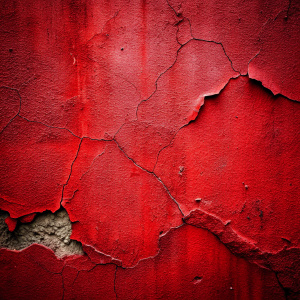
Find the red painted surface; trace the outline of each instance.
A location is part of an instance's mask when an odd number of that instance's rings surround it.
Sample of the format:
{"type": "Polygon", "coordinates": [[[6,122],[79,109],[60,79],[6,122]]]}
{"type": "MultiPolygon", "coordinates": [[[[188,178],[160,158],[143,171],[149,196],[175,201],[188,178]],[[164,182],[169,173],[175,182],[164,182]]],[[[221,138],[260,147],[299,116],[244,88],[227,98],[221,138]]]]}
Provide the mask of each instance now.
{"type": "MultiPolygon", "coordinates": [[[[247,74],[248,68],[248,62],[256,55],[260,48],[259,41],[261,30],[267,21],[274,18],[282,11],[286,12],[289,5],[289,1],[276,0],[274,1],[263,0],[257,1],[258,0],[242,1],[237,0],[229,1],[199,1],[187,0],[183,1],[179,0],[169,0],[169,2],[176,12],[189,21],[191,25],[191,33],[194,38],[210,41],[216,41],[222,43],[228,55],[232,60],[234,69],[244,74],[247,74]]],[[[295,33],[294,29],[289,28],[291,33],[295,33]]]]}
{"type": "Polygon", "coordinates": [[[5,280],[1,281],[2,299],[32,299],[32,294],[37,299],[60,299],[64,294],[64,299],[117,299],[134,299],[230,299],[234,296],[239,299],[284,299],[284,294],[277,281],[274,273],[250,263],[243,259],[235,256],[208,231],[185,225],[180,228],[174,229],[160,240],[160,252],[156,257],[143,260],[133,269],[118,268],[112,263],[91,262],[87,256],[75,257],[70,257],[63,260],[57,259],[51,251],[41,246],[34,245],[20,252],[1,250],[0,263],[0,274],[5,280]]]}
{"type": "Polygon", "coordinates": [[[300,67],[299,55],[300,31],[299,25],[300,11],[300,5],[299,1],[291,1],[289,11],[281,11],[275,19],[268,21],[262,30],[261,39],[261,45],[259,53],[251,62],[249,65],[249,77],[261,81],[263,85],[269,89],[275,94],[281,94],[293,100],[299,101],[300,97],[300,75],[298,71],[300,67]]]}
{"type": "Polygon", "coordinates": [[[300,226],[293,226],[299,223],[300,208],[298,204],[298,197],[300,190],[300,179],[297,175],[300,168],[300,137],[299,128],[300,112],[298,103],[279,97],[275,98],[260,86],[254,82],[244,77],[240,77],[232,80],[218,96],[207,99],[196,121],[178,132],[170,146],[161,151],[155,171],[178,202],[186,216],[192,210],[199,208],[216,215],[224,221],[231,220],[230,225],[242,235],[250,239],[261,249],[268,252],[280,250],[285,244],[283,237],[292,242],[294,246],[299,246],[300,226]]]}
{"type": "Polygon", "coordinates": [[[8,211],[13,219],[32,213],[48,210],[55,211],[60,208],[60,202],[62,195],[63,186],[66,182],[69,176],[71,165],[75,157],[80,140],[67,131],[55,128],[51,128],[39,123],[29,121],[17,116],[13,121],[9,123],[1,135],[1,148],[0,167],[2,179],[0,183],[0,205],[1,209],[8,211]]]}
{"type": "Polygon", "coordinates": [[[76,161],[73,165],[71,178],[65,188],[63,205],[68,212],[73,225],[73,231],[71,237],[87,245],[91,245],[102,252],[122,261],[122,266],[134,266],[140,259],[155,255],[158,250],[157,240],[160,232],[166,232],[172,227],[180,225],[182,216],[176,204],[168,194],[163,185],[157,180],[155,176],[136,166],[132,161],[127,158],[114,141],[107,142],[103,141],[93,141],[89,139],[83,139],[76,161]]]}
{"type": "Polygon", "coordinates": [[[195,228],[191,226],[184,226],[178,229],[173,230],[167,235],[161,239],[160,248],[160,252],[155,258],[143,261],[135,268],[131,269],[118,269],[116,280],[116,292],[121,299],[172,299],[277,299],[284,299],[284,294],[278,285],[275,275],[271,272],[260,268],[241,259],[236,257],[227,249],[210,233],[204,230],[195,228]]]}
{"type": "Polygon", "coordinates": [[[66,209],[72,222],[72,239],[82,242],[84,255],[59,259],[47,248],[35,244],[22,251],[0,250],[1,276],[0,299],[58,299],[278,299],[299,297],[299,262],[300,210],[298,201],[300,187],[299,108],[299,3],[295,1],[194,1],[160,0],[68,1],[1,1],[0,32],[2,43],[0,51],[0,209],[8,212],[7,225],[12,232],[18,222],[32,222],[36,214],[48,210],[54,212],[62,206],[66,209]]]}
{"type": "Polygon", "coordinates": [[[29,214],[24,216],[20,218],[21,223],[29,223],[33,221],[36,215],[35,213],[31,213],[33,214],[29,214]]]}
{"type": "Polygon", "coordinates": [[[11,232],[15,230],[17,223],[17,219],[13,218],[12,219],[9,215],[5,220],[5,222],[9,230],[10,232],[11,230],[11,232]]]}
{"type": "Polygon", "coordinates": [[[138,107],[137,114],[138,120],[124,125],[116,135],[116,139],[127,154],[135,160],[141,166],[152,171],[155,165],[158,153],[162,148],[168,144],[173,136],[180,128],[196,118],[200,109],[204,102],[204,97],[216,94],[225,86],[231,77],[237,76],[236,72],[232,70],[230,61],[227,58],[221,45],[214,43],[192,40],[179,50],[175,64],[160,77],[157,83],[157,91],[147,101],[143,101],[138,107]]]}
{"type": "Polygon", "coordinates": [[[1,266],[0,270],[1,274],[1,299],[32,299],[33,297],[36,299],[61,299],[63,294],[63,286],[60,272],[62,272],[63,266],[62,262],[57,260],[53,252],[41,246],[32,246],[21,252],[12,251],[1,249],[0,262],[1,266]]]}

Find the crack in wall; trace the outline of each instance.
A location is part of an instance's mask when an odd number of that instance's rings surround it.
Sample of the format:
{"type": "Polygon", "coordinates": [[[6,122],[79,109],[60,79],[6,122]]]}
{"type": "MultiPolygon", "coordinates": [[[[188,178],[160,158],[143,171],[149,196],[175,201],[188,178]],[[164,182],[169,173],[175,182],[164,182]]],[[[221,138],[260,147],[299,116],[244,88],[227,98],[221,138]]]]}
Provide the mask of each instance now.
{"type": "Polygon", "coordinates": [[[21,96],[19,90],[15,88],[4,86],[0,86],[0,88],[3,88],[11,90],[17,92],[19,99],[19,107],[17,112],[8,122],[3,128],[0,133],[1,134],[14,119],[20,114],[21,106],[21,96]]]}
{"type": "MultiPolygon", "coordinates": [[[[147,170],[138,165],[134,160],[127,155],[121,147],[116,141],[117,140],[111,139],[116,143],[118,147],[129,160],[130,160],[137,166],[143,170],[155,176],[158,181],[162,184],[172,199],[176,203],[183,216],[183,214],[178,203],[170,193],[167,188],[157,175],[152,171],[147,170]]],[[[10,243],[14,246],[8,246],[7,248],[11,247],[17,249],[22,249],[28,247],[28,242],[24,241],[20,241],[19,237],[17,240],[13,241],[11,239],[10,243]],[[16,243],[21,243],[18,247],[16,243]]],[[[253,249],[252,255],[254,255],[254,258],[248,257],[246,258],[256,263],[266,254],[262,253],[259,249],[253,249]]],[[[63,255],[63,251],[58,248],[60,247],[54,244],[58,242],[52,242],[45,241],[45,244],[41,243],[53,249],[53,246],[56,252],[58,256],[63,255]]],[[[72,167],[78,155],[83,138],[82,137],[78,148],[74,161],[72,162],[71,169],[68,179],[64,187],[68,182],[72,173],[72,167]]],[[[240,246],[240,244],[234,251],[230,245],[229,248],[234,254],[244,256],[244,254],[242,253],[237,254],[237,250],[239,250],[240,246]]],[[[19,235],[18,230],[23,233],[25,229],[22,229],[21,225],[14,234],[19,235]]],[[[40,241],[33,238],[28,239],[33,243],[37,242],[40,243],[40,241]]],[[[76,253],[80,253],[77,246],[77,249],[73,249],[69,251],[79,251],[76,253]]],[[[285,288],[285,293],[290,293],[289,289],[285,288]]],[[[224,243],[228,248],[228,246],[221,238],[222,243],[224,243]]],[[[179,130],[184,127],[189,125],[187,124],[181,127],[179,130]]],[[[63,240],[64,244],[68,244],[68,241],[64,241],[63,240]]],[[[278,272],[273,270],[278,277],[278,272]]],[[[62,128],[57,128],[66,130],[68,129],[62,128]]],[[[266,266],[272,270],[269,266],[265,265],[266,266]]],[[[22,117],[24,119],[30,122],[30,121],[22,117]]],[[[41,122],[31,121],[34,122],[39,123],[41,122]]],[[[210,231],[215,234],[211,229],[210,231]]],[[[47,126],[47,125],[40,123],[43,125],[47,126]]],[[[52,233],[48,234],[52,236],[52,233]]],[[[78,243],[75,240],[74,243],[78,243]]],[[[209,228],[201,227],[207,229],[209,228]]],[[[14,120],[12,119],[10,122],[14,120]]],[[[223,225],[226,226],[226,224],[223,225]]],[[[93,139],[96,140],[98,139],[93,139]]],[[[186,216],[185,219],[186,221],[186,216]]],[[[54,228],[55,230],[55,225],[54,228]]],[[[147,259],[149,258],[144,258],[147,259]]]]}
{"type": "Polygon", "coordinates": [[[167,193],[176,205],[177,206],[179,210],[182,215],[183,217],[184,215],[181,209],[179,204],[176,200],[171,194],[169,190],[159,177],[152,171],[150,171],[142,167],[136,163],[133,159],[129,157],[126,153],[121,147],[115,139],[114,141],[117,146],[126,157],[128,159],[134,163],[137,167],[150,174],[154,176],[162,185],[166,191],[167,193]]]}
{"type": "MultiPolygon", "coordinates": [[[[116,268],[114,278],[114,291],[117,299],[116,280],[118,268],[125,269],[134,269],[143,261],[152,260],[161,253],[161,247],[155,255],[141,259],[133,267],[123,267],[117,262],[112,261],[108,262],[96,263],[82,247],[81,244],[74,240],[70,240],[71,228],[71,224],[66,211],[62,209],[55,213],[47,212],[39,214],[34,221],[28,224],[20,224],[13,233],[9,232],[3,220],[9,215],[2,211],[0,215],[0,224],[1,228],[0,247],[15,250],[21,250],[26,248],[35,243],[45,246],[53,250],[56,256],[60,258],[72,255],[88,255],[89,259],[94,265],[94,267],[86,271],[89,272],[99,265],[113,264],[116,268]]],[[[277,274],[283,271],[276,269],[276,265],[269,260],[281,252],[290,250],[285,248],[277,253],[271,253],[263,252],[252,243],[248,242],[246,238],[240,236],[230,228],[230,221],[225,223],[213,215],[199,210],[195,210],[183,218],[183,224],[176,227],[171,228],[160,236],[158,240],[167,235],[172,231],[186,225],[202,228],[207,230],[219,238],[220,242],[226,246],[234,255],[241,257],[252,263],[256,263],[259,267],[269,269],[275,273],[279,283],[285,293],[287,300],[298,292],[284,286],[277,274]]],[[[61,272],[53,272],[43,266],[32,257],[30,258],[45,270],[53,274],[60,274],[63,282],[63,268],[61,272]]],[[[74,284],[81,270],[77,270],[77,275],[72,284],[74,284]]],[[[108,255],[104,254],[108,258],[112,258],[108,255]]]]}
{"type": "MultiPolygon", "coordinates": [[[[72,174],[72,169],[75,162],[78,156],[80,149],[83,139],[81,139],[76,153],[74,160],[73,160],[70,168],[70,172],[68,177],[66,183],[63,184],[62,193],[61,199],[60,201],[60,205],[62,205],[63,200],[63,196],[65,187],[68,183],[72,174]]],[[[74,193],[75,195],[75,192],[74,193]]]]}
{"type": "Polygon", "coordinates": [[[282,256],[287,257],[289,252],[296,252],[299,258],[300,252],[300,248],[294,247],[290,244],[277,252],[267,252],[263,251],[256,246],[254,241],[252,241],[236,232],[231,228],[230,221],[225,222],[216,216],[200,209],[195,209],[183,218],[184,223],[193,226],[207,230],[213,234],[235,255],[243,258],[250,262],[258,265],[259,267],[268,269],[275,273],[279,283],[284,290],[286,294],[298,294],[300,291],[299,286],[288,287],[284,285],[283,281],[298,280],[300,282],[299,274],[296,273],[300,268],[300,261],[294,260],[294,270],[288,269],[290,268],[285,269],[285,264],[282,265],[282,256]],[[279,278],[278,274],[279,274],[283,277],[279,278]]]}
{"type": "MultiPolygon", "coordinates": [[[[17,116],[29,122],[33,122],[51,128],[66,130],[75,137],[80,139],[80,141],[75,157],[71,164],[69,176],[63,185],[60,204],[62,205],[64,194],[64,190],[68,183],[72,175],[73,166],[78,156],[83,139],[85,138],[97,141],[113,141],[124,155],[136,166],[142,170],[154,176],[158,182],[162,185],[183,216],[183,222],[193,226],[204,228],[219,238],[220,242],[226,246],[232,253],[258,265],[263,268],[268,268],[274,272],[281,287],[285,292],[287,299],[292,290],[286,287],[281,281],[280,275],[284,272],[276,266],[276,262],[272,261],[273,258],[285,251],[291,251],[291,249],[298,249],[289,245],[285,247],[277,253],[271,253],[263,252],[252,242],[243,237],[232,229],[229,222],[224,222],[214,215],[201,211],[204,220],[193,223],[192,216],[196,211],[191,211],[188,216],[184,216],[179,204],[171,194],[168,188],[160,178],[156,175],[155,170],[160,155],[163,150],[170,146],[180,130],[196,120],[200,116],[199,110],[195,118],[179,128],[171,138],[169,144],[159,149],[154,166],[152,170],[147,170],[134,161],[116,140],[116,135],[127,122],[124,122],[115,133],[112,139],[103,139],[91,138],[87,136],[80,137],[67,128],[48,125],[38,121],[30,120],[20,115],[22,102],[21,94],[19,89],[3,86],[1,87],[17,92],[20,101],[18,111],[8,122],[1,131],[0,135],[17,116]]],[[[62,208],[53,214],[46,212],[37,215],[33,222],[26,224],[19,224],[14,232],[9,232],[6,227],[4,220],[8,215],[2,211],[0,215],[1,236],[0,241],[0,247],[19,250],[29,247],[33,243],[37,243],[45,245],[54,251],[57,257],[63,257],[67,255],[83,255],[87,253],[79,242],[70,239],[71,230],[71,223],[67,214],[62,208]]],[[[176,37],[177,43],[181,46],[177,49],[175,59],[172,65],[159,74],[155,81],[155,89],[148,98],[141,100],[141,94],[135,85],[127,79],[122,77],[126,81],[133,86],[140,95],[139,102],[135,110],[136,120],[138,120],[138,112],[141,104],[151,99],[158,89],[158,83],[161,77],[176,64],[179,52],[192,40],[200,41],[210,43],[214,43],[221,46],[224,53],[231,65],[232,70],[240,74],[236,77],[243,76],[249,76],[249,65],[260,53],[261,48],[248,62],[248,73],[244,75],[234,69],[233,62],[228,56],[222,43],[220,42],[195,38],[193,34],[192,25],[189,18],[182,16],[182,12],[177,12],[170,4],[168,0],[166,0],[167,4],[173,11],[179,20],[173,25],[177,27],[176,37]],[[188,21],[190,33],[192,38],[185,43],[179,43],[179,24],[185,20],[188,21]]],[[[107,20],[100,31],[87,41],[88,42],[98,35],[101,34],[105,27],[112,19],[116,18],[120,10],[118,10],[111,18],[107,20]]],[[[123,268],[116,263],[112,262],[107,264],[115,264],[114,285],[114,291],[117,299],[116,281],[118,268],[123,268]]],[[[65,291],[63,273],[65,265],[60,273],[51,272],[40,264],[38,265],[53,274],[60,274],[62,278],[63,291],[65,291]]],[[[138,261],[134,268],[142,261],[155,258],[160,252],[160,247],[155,256],[147,257],[138,261]]],[[[286,18],[288,20],[292,1],[289,0],[286,12],[286,18]]],[[[95,159],[105,153],[104,151],[95,157],[88,169],[81,177],[80,179],[88,172],[92,166],[95,159]]],[[[262,26],[259,34],[259,38],[264,28],[272,18],[269,18],[262,26]]],[[[222,89],[214,95],[220,94],[225,87],[235,77],[231,77],[222,89]]],[[[175,228],[171,228],[158,238],[158,244],[161,238],[175,228]]],[[[80,271],[75,268],[78,272],[72,284],[74,285],[77,279],[80,271]]],[[[72,197],[64,200],[71,200],[78,190],[74,190],[72,197]]],[[[208,97],[212,95],[203,95],[203,101],[208,97]]],[[[274,18],[275,19],[284,11],[280,11],[274,18]]],[[[284,95],[283,98],[294,101],[284,95]]],[[[90,271],[100,264],[96,264],[90,271]]],[[[30,81],[32,76],[25,84],[30,81]]],[[[117,74],[114,75],[121,77],[117,74]]]]}
{"type": "MultiPolygon", "coordinates": [[[[222,43],[223,42],[219,42],[211,40],[207,40],[199,38],[195,38],[192,31],[192,27],[190,19],[186,17],[182,17],[182,13],[177,13],[175,9],[171,6],[168,0],[166,0],[167,3],[173,11],[177,17],[181,17],[183,21],[183,19],[189,20],[188,21],[190,29],[190,33],[192,37],[192,40],[195,40],[202,41],[210,43],[214,43],[218,45],[221,45],[222,48],[224,53],[228,59],[230,61],[231,65],[233,71],[239,73],[240,76],[242,74],[237,70],[234,69],[232,60],[231,60],[226,52],[226,51],[222,43]]],[[[189,42],[190,40],[188,42],[182,45],[183,46],[189,42]]],[[[178,23],[177,24],[178,26],[178,23]]]]}
{"type": "MultiPolygon", "coordinates": [[[[138,111],[141,104],[150,100],[158,90],[158,82],[161,77],[171,69],[173,68],[177,61],[180,51],[189,43],[194,40],[195,41],[197,41],[211,43],[221,46],[224,53],[231,65],[231,67],[233,71],[238,73],[239,74],[238,76],[242,75],[241,74],[238,70],[237,72],[233,67],[233,64],[231,60],[227,54],[224,47],[222,43],[214,41],[207,40],[195,38],[194,37],[188,41],[184,44],[181,45],[177,50],[175,59],[172,65],[170,66],[163,72],[158,76],[155,82],[155,89],[151,95],[146,99],[143,99],[138,105],[136,109],[136,119],[139,120],[138,115],[138,111]]],[[[220,91],[217,92],[212,95],[216,95],[220,93],[220,91]]],[[[234,78],[236,77],[231,77],[234,78]]]]}

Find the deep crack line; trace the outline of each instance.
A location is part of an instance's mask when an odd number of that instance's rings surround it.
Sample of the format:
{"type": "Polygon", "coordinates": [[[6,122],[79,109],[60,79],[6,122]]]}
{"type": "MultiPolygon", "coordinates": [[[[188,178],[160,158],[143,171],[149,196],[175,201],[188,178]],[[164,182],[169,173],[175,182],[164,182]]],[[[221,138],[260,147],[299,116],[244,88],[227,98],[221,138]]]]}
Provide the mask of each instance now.
{"type": "Polygon", "coordinates": [[[203,104],[201,105],[195,118],[191,120],[187,123],[181,126],[174,134],[169,143],[159,150],[157,156],[155,164],[152,171],[154,174],[155,169],[159,159],[159,157],[162,151],[170,146],[176,137],[177,135],[181,130],[197,120],[199,116],[201,109],[202,105],[203,107],[205,103],[205,99],[208,97],[211,97],[219,95],[224,90],[231,80],[234,80],[244,75],[239,75],[236,77],[231,77],[226,84],[222,87],[218,93],[213,94],[204,96],[203,99],[203,104]]]}
{"type": "Polygon", "coordinates": [[[138,112],[140,105],[144,102],[146,102],[153,97],[153,95],[157,92],[158,88],[158,82],[161,77],[174,66],[177,60],[179,52],[183,47],[183,46],[187,44],[187,43],[182,45],[177,49],[176,54],[176,56],[174,61],[171,66],[170,66],[166,69],[159,75],[155,81],[155,89],[151,95],[147,98],[140,101],[136,109],[136,120],[138,120],[138,112]]]}
{"type": "Polygon", "coordinates": [[[116,144],[119,149],[126,157],[128,159],[133,162],[136,166],[142,170],[155,177],[162,185],[169,196],[173,201],[175,203],[179,210],[182,215],[183,217],[184,215],[184,214],[179,204],[176,200],[171,194],[167,187],[166,186],[158,176],[152,171],[150,171],[144,168],[138,164],[130,157],[127,154],[121,147],[118,142],[114,139],[113,140],[116,144]]]}
{"type": "MultiPolygon", "coordinates": [[[[175,9],[171,6],[168,0],[166,0],[166,1],[169,6],[174,12],[177,17],[182,16],[182,18],[183,20],[184,18],[188,20],[190,29],[190,33],[192,37],[192,39],[201,41],[214,43],[220,45],[221,45],[222,48],[224,53],[228,59],[230,61],[231,65],[233,71],[239,73],[241,76],[241,73],[234,68],[232,60],[231,60],[226,52],[225,48],[222,43],[223,42],[219,42],[211,40],[207,40],[199,38],[195,38],[192,31],[192,25],[190,19],[186,17],[184,17],[183,18],[182,13],[177,13],[175,9]]],[[[186,43],[187,44],[189,41],[186,43]]],[[[288,0],[290,1],[292,0],[288,0]]]]}
{"type": "MultiPolygon", "coordinates": [[[[82,142],[83,142],[83,138],[81,138],[75,157],[71,164],[70,171],[69,175],[65,184],[63,184],[62,193],[60,204],[60,206],[62,206],[64,191],[64,190],[70,179],[71,178],[73,166],[77,158],[78,157],[82,142]]],[[[73,195],[74,196],[76,191],[75,191],[73,195]]]]}
{"type": "Polygon", "coordinates": [[[157,91],[158,89],[158,82],[162,76],[166,73],[172,68],[173,68],[176,63],[178,59],[178,56],[183,47],[190,43],[190,42],[194,40],[195,41],[210,43],[213,43],[222,47],[222,50],[227,58],[230,64],[233,71],[237,73],[238,73],[237,76],[238,78],[241,74],[240,72],[234,69],[232,60],[228,56],[222,43],[220,42],[195,38],[194,37],[188,41],[184,44],[183,44],[178,48],[176,52],[176,56],[174,61],[172,65],[170,66],[158,76],[155,82],[155,89],[151,95],[148,98],[141,100],[136,109],[136,120],[139,120],[138,113],[140,105],[144,102],[146,102],[152,98],[157,91]]]}

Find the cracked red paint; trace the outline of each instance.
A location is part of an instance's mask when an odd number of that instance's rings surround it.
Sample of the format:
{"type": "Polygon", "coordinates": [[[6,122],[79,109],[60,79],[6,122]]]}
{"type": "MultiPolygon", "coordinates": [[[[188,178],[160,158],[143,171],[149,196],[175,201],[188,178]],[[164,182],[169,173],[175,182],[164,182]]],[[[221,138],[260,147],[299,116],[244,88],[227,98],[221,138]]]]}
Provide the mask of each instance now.
{"type": "Polygon", "coordinates": [[[11,231],[11,232],[15,230],[17,223],[17,219],[13,218],[12,219],[9,215],[5,220],[6,225],[7,224],[9,231],[11,231]]]}
{"type": "Polygon", "coordinates": [[[0,35],[3,42],[0,51],[0,137],[1,157],[0,208],[10,214],[5,220],[10,232],[21,223],[33,222],[37,213],[48,210],[55,212],[63,205],[72,220],[72,238],[81,242],[84,255],[58,259],[51,250],[35,244],[22,251],[0,250],[1,277],[0,294],[3,299],[63,299],[271,299],[296,299],[299,295],[299,222],[300,210],[298,202],[300,186],[299,111],[299,4],[294,0],[210,2],[166,0],[62,1],[17,1],[1,2],[0,35]]]}
{"type": "Polygon", "coordinates": [[[236,0],[228,2],[218,1],[206,1],[202,2],[190,0],[180,1],[182,0],[167,0],[178,15],[186,18],[190,21],[192,37],[222,43],[228,55],[232,60],[234,69],[245,75],[248,71],[248,63],[253,56],[259,51],[259,45],[258,40],[260,36],[260,30],[269,19],[274,18],[281,11],[286,11],[289,5],[289,1],[278,0],[274,1],[263,0],[257,1],[258,0],[242,1],[236,0]]]}
{"type": "Polygon", "coordinates": [[[33,295],[37,299],[45,299],[46,296],[49,299],[62,299],[63,293],[63,285],[60,273],[62,272],[63,267],[63,263],[57,259],[52,251],[41,246],[34,245],[20,252],[3,249],[0,250],[0,270],[2,279],[0,283],[1,297],[3,299],[32,299],[33,295]]]}
{"type": "Polygon", "coordinates": [[[280,282],[295,293],[300,293],[300,263],[299,259],[300,253],[300,249],[292,246],[291,241],[278,252],[264,252],[258,248],[255,242],[233,230],[231,226],[230,221],[224,222],[217,217],[202,210],[197,209],[193,211],[187,216],[184,218],[184,222],[191,225],[208,230],[218,237],[223,244],[234,254],[247,259],[247,261],[253,262],[262,267],[274,271],[280,279],[280,282]]]}
{"type": "MultiPolygon", "coordinates": [[[[11,218],[9,215],[7,218],[6,216],[5,223],[7,224],[9,231],[13,232],[14,231],[16,227],[18,222],[18,218],[11,218]]],[[[32,222],[36,215],[36,213],[31,213],[33,214],[30,214],[23,216],[20,218],[19,219],[21,223],[28,223],[32,222]]]]}
{"type": "Polygon", "coordinates": [[[291,1],[289,12],[283,11],[277,16],[275,20],[269,20],[262,30],[261,39],[261,49],[249,65],[249,77],[261,81],[263,85],[269,89],[275,94],[281,94],[291,99],[300,101],[300,75],[298,70],[300,69],[300,53],[299,49],[300,41],[300,29],[299,25],[300,11],[300,5],[299,1],[291,1]]]}
{"type": "Polygon", "coordinates": [[[236,257],[227,249],[209,232],[189,226],[183,226],[183,227],[173,230],[160,240],[160,252],[155,258],[141,261],[138,266],[132,269],[118,269],[116,280],[116,290],[117,294],[120,299],[142,299],[143,297],[149,299],[231,299],[235,297],[239,299],[284,299],[284,295],[278,284],[274,273],[260,268],[241,259],[236,257]]]}
{"type": "Polygon", "coordinates": [[[63,186],[66,182],[69,176],[71,163],[74,159],[80,140],[64,129],[51,128],[39,123],[30,122],[18,116],[2,131],[0,143],[1,150],[0,167],[2,178],[0,185],[0,208],[9,212],[12,218],[18,218],[32,213],[50,210],[53,212],[59,209],[62,195],[63,186]]]}
{"type": "Polygon", "coordinates": [[[231,220],[231,226],[237,229],[240,233],[256,242],[258,247],[264,250],[275,251],[283,247],[285,243],[281,238],[283,237],[291,241],[295,246],[299,246],[300,228],[293,225],[299,222],[300,209],[298,203],[298,197],[300,190],[300,182],[298,174],[300,168],[299,129],[300,110],[298,103],[287,100],[282,97],[275,98],[260,86],[246,78],[240,77],[231,81],[219,95],[207,100],[196,121],[179,131],[170,145],[161,152],[154,172],[160,177],[179,204],[185,216],[192,210],[199,208],[214,214],[225,220],[231,220]]]}
{"type": "Polygon", "coordinates": [[[203,41],[193,40],[186,44],[178,51],[178,55],[174,63],[159,79],[157,83],[157,90],[149,99],[142,101],[138,108],[137,113],[138,121],[127,124],[120,129],[116,136],[116,139],[127,154],[135,160],[141,166],[149,170],[153,170],[159,152],[164,146],[168,145],[174,135],[180,128],[196,118],[200,109],[204,102],[204,97],[219,93],[231,78],[238,75],[232,69],[230,61],[226,56],[221,45],[214,43],[208,43],[203,41]]]}
{"type": "Polygon", "coordinates": [[[202,299],[208,296],[214,299],[231,299],[233,295],[247,299],[265,299],[269,296],[273,299],[284,299],[284,294],[273,272],[258,267],[241,258],[236,257],[208,231],[185,225],[179,228],[173,229],[160,239],[160,253],[154,257],[143,260],[134,268],[123,269],[111,262],[91,261],[88,256],[77,256],[69,257],[63,260],[56,258],[52,251],[40,245],[33,245],[21,252],[4,250],[0,250],[0,273],[2,277],[8,279],[0,282],[2,299],[32,299],[33,293],[36,299],[68,299],[88,299],[96,297],[100,299],[139,299],[143,298],[160,299],[202,299]]]}
{"type": "Polygon", "coordinates": [[[0,112],[1,116],[0,123],[0,131],[2,134],[2,132],[12,119],[18,114],[20,107],[20,95],[18,91],[14,89],[6,87],[2,86],[4,87],[0,87],[0,95],[1,99],[0,106],[0,112]]]}
{"type": "Polygon", "coordinates": [[[98,250],[122,261],[123,266],[131,266],[137,263],[142,258],[155,255],[158,250],[157,240],[160,232],[166,232],[170,228],[181,224],[181,214],[176,204],[168,194],[163,185],[151,174],[140,168],[127,158],[114,141],[93,141],[89,139],[84,139],[79,150],[77,159],[73,165],[71,177],[64,191],[65,200],[62,204],[67,210],[73,225],[73,230],[71,238],[78,240],[84,244],[91,245],[98,250]]]}

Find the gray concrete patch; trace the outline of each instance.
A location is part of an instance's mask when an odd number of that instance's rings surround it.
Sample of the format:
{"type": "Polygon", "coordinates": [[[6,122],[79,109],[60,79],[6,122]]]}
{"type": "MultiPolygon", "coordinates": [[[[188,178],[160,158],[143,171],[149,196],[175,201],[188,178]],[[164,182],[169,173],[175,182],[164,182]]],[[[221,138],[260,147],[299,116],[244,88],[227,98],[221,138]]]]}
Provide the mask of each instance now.
{"type": "Polygon", "coordinates": [[[5,248],[13,250],[20,250],[25,248],[34,243],[41,244],[53,250],[59,258],[70,255],[82,255],[83,252],[81,243],[70,239],[71,231],[72,231],[70,219],[66,211],[61,209],[55,213],[47,212],[41,213],[36,216],[34,220],[30,223],[23,224],[19,222],[14,232],[9,231],[5,222],[5,218],[8,216],[8,212],[0,211],[0,248],[5,248]]]}

